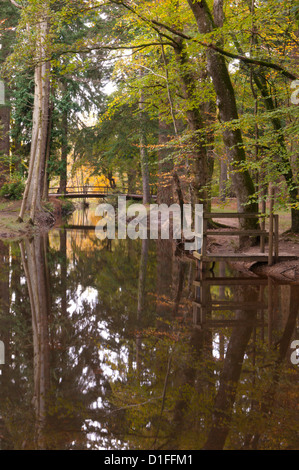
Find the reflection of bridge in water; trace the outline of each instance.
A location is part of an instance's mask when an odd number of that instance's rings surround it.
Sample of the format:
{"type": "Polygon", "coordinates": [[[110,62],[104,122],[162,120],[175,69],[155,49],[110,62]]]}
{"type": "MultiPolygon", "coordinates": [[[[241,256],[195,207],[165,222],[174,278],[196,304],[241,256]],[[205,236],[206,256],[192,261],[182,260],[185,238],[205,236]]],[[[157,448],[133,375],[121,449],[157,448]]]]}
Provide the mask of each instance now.
{"type": "MultiPolygon", "coordinates": [[[[79,186],[67,187],[65,192],[60,192],[60,188],[56,187],[50,188],[49,193],[49,197],[62,197],[75,199],[76,198],[80,199],[93,198],[105,198],[111,196],[124,196],[130,199],[138,200],[142,200],[143,196],[141,192],[137,192],[133,193],[128,191],[123,188],[112,188],[106,185],[96,186],[90,186],[86,185],[84,186],[79,186]]],[[[154,199],[157,197],[154,195],[150,196],[154,199]]]]}

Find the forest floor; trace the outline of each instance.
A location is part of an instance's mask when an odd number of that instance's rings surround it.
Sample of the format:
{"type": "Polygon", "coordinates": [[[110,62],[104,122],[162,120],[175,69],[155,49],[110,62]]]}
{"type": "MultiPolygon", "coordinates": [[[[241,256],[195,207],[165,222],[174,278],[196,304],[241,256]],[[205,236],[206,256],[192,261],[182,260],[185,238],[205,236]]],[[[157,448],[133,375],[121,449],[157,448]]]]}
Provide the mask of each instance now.
{"type": "Polygon", "coordinates": [[[18,222],[17,220],[21,205],[21,201],[10,201],[0,198],[0,239],[17,239],[26,236],[30,235],[35,229],[31,226],[30,226],[27,219],[22,223],[18,222]]]}
{"type": "MultiPolygon", "coordinates": [[[[290,233],[289,229],[291,225],[290,213],[278,210],[279,220],[279,255],[286,255],[294,258],[287,261],[281,261],[270,266],[264,263],[256,262],[233,262],[234,266],[241,272],[248,272],[260,275],[270,276],[281,281],[299,283],[299,234],[290,233]]],[[[219,253],[227,254],[236,252],[241,254],[244,253],[252,254],[259,253],[260,249],[259,245],[249,247],[239,250],[239,236],[217,236],[211,235],[208,239],[207,251],[211,253],[219,253]]],[[[229,200],[224,204],[215,199],[212,205],[212,212],[232,212],[237,211],[236,202],[233,200],[229,200]]],[[[229,227],[234,228],[238,228],[238,219],[214,218],[215,221],[227,227],[222,229],[224,234],[229,227]]],[[[265,249],[265,253],[268,254],[268,246],[266,242],[265,249]]],[[[268,229],[268,225],[266,221],[266,230],[268,229]]]]}
{"type": "Polygon", "coordinates": [[[0,239],[19,239],[33,235],[37,231],[48,231],[54,224],[58,220],[62,217],[62,203],[60,200],[53,198],[41,212],[37,213],[36,218],[36,225],[32,226],[29,222],[29,216],[27,215],[21,223],[17,220],[21,206],[21,201],[16,201],[0,198],[0,239]]]}

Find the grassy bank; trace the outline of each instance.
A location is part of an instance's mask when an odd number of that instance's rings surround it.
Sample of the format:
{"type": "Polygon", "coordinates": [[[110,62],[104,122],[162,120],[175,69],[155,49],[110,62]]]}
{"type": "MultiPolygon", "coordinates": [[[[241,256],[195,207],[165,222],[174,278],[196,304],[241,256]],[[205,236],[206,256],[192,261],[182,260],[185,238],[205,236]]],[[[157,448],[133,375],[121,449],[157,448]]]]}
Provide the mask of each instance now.
{"type": "Polygon", "coordinates": [[[0,199],[0,239],[17,239],[31,234],[34,232],[34,228],[28,222],[29,217],[25,217],[25,219],[23,223],[18,222],[17,219],[20,211],[21,201],[8,201],[4,199],[0,199]]]}
{"type": "Polygon", "coordinates": [[[2,198],[0,200],[0,239],[18,239],[32,235],[38,230],[46,231],[60,219],[71,212],[74,207],[70,201],[66,200],[54,199],[49,201],[44,204],[43,211],[37,214],[36,219],[36,225],[32,226],[29,222],[29,216],[25,214],[24,221],[21,223],[17,221],[21,205],[21,201],[13,201],[2,198]]]}

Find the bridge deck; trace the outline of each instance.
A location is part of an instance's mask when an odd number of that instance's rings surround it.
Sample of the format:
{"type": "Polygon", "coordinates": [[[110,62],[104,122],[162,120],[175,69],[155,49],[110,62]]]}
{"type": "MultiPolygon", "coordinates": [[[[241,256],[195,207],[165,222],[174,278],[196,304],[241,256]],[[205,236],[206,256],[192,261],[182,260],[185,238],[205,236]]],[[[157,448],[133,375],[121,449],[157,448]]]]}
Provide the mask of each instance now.
{"type": "MultiPolygon", "coordinates": [[[[85,193],[75,192],[69,192],[65,193],[49,193],[49,197],[63,197],[73,199],[77,198],[80,199],[101,198],[105,198],[111,196],[124,196],[131,199],[142,200],[143,198],[142,194],[121,193],[105,192],[89,192],[85,193]]],[[[155,198],[155,195],[151,197],[155,198]]]]}

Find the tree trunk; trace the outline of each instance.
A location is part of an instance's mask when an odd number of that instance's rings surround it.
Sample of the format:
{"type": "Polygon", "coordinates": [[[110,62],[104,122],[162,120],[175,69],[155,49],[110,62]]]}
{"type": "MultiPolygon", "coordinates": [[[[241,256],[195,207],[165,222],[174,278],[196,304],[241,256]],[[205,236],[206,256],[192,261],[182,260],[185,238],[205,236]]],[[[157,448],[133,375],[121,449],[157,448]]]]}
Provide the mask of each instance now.
{"type": "MultiPolygon", "coordinates": [[[[62,114],[62,121],[61,125],[62,131],[62,136],[61,159],[60,182],[59,192],[62,194],[66,193],[67,181],[67,166],[68,144],[68,113],[66,109],[62,114]]],[[[62,90],[65,95],[66,92],[66,85],[64,82],[62,85],[62,90]]]]}
{"type": "Polygon", "coordinates": [[[146,123],[145,114],[144,107],[145,109],[144,102],[144,96],[142,90],[140,96],[139,108],[140,114],[140,156],[142,177],[143,199],[143,204],[150,204],[150,192],[149,179],[148,156],[147,146],[146,129],[146,123]]]}
{"type": "MultiPolygon", "coordinates": [[[[0,86],[3,86],[3,101],[0,99],[0,159],[1,157],[0,166],[0,187],[1,187],[10,174],[10,163],[9,159],[10,151],[10,138],[9,134],[10,130],[10,117],[11,113],[10,98],[10,92],[7,78],[2,80],[1,81],[0,86]]],[[[15,8],[12,8],[9,4],[3,5],[2,1],[0,18],[0,22],[5,24],[4,31],[0,35],[0,60],[2,65],[11,53],[13,48],[13,39],[16,22],[16,15],[15,8]]]]}
{"type": "MultiPolygon", "coordinates": [[[[0,102],[0,153],[3,153],[8,156],[9,155],[10,147],[9,135],[10,123],[10,108],[6,103],[2,106],[0,102]]],[[[5,97],[6,102],[7,102],[7,94],[6,92],[5,97]]]]}
{"type": "Polygon", "coordinates": [[[220,200],[223,202],[225,202],[226,198],[226,194],[227,176],[227,164],[223,157],[220,160],[220,171],[219,186],[219,190],[220,200]]]}
{"type": "MultiPolygon", "coordinates": [[[[255,84],[260,92],[267,110],[272,114],[271,121],[275,134],[274,134],[280,147],[279,156],[277,159],[278,164],[281,160],[283,164],[283,170],[282,174],[284,177],[287,185],[290,202],[297,206],[298,200],[299,190],[296,186],[293,172],[290,160],[287,155],[287,151],[283,131],[283,127],[280,118],[275,115],[275,111],[277,107],[271,94],[268,88],[268,82],[262,69],[258,70],[247,67],[255,84]]],[[[293,208],[291,210],[291,231],[299,233],[299,209],[293,208]]],[[[241,55],[245,55],[235,35],[233,35],[233,40],[236,48],[241,55]]]]}
{"type": "Polygon", "coordinates": [[[172,176],[173,166],[172,151],[167,144],[169,141],[169,135],[171,132],[170,125],[160,118],[159,121],[159,138],[158,163],[159,167],[158,174],[158,181],[157,200],[158,204],[164,203],[170,206],[173,202],[173,181],[172,176]]]}
{"type": "MultiPolygon", "coordinates": [[[[280,118],[275,116],[270,119],[275,133],[275,136],[280,147],[279,156],[277,159],[278,164],[282,160],[283,166],[282,176],[284,176],[288,190],[289,197],[291,204],[297,205],[299,195],[294,176],[290,160],[287,154],[287,150],[283,133],[283,128],[280,118]]],[[[274,114],[276,106],[269,90],[268,89],[267,81],[262,71],[259,74],[253,71],[253,78],[256,85],[260,91],[263,98],[267,110],[274,114]]],[[[295,208],[291,208],[291,230],[296,233],[299,233],[299,210],[295,208]]]]}
{"type": "Polygon", "coordinates": [[[44,44],[45,39],[48,29],[47,21],[43,21],[39,27],[40,36],[38,40],[37,53],[39,60],[39,64],[35,69],[35,90],[33,116],[32,138],[31,143],[30,159],[28,177],[23,198],[19,219],[23,220],[25,210],[30,211],[30,222],[34,223],[36,211],[41,209],[41,205],[43,181],[43,176],[45,173],[46,163],[47,137],[49,110],[50,78],[49,79],[50,66],[48,62],[41,62],[46,56],[46,52],[44,44]]]}
{"type": "Polygon", "coordinates": [[[188,70],[188,59],[186,51],[181,40],[177,38],[176,42],[180,42],[180,47],[175,47],[176,59],[180,66],[180,76],[182,80],[182,84],[183,92],[186,102],[190,104],[186,112],[188,126],[191,133],[190,146],[192,147],[191,156],[189,159],[191,165],[193,178],[191,183],[192,187],[192,199],[194,204],[199,203],[204,204],[204,208],[208,202],[208,194],[207,187],[209,178],[208,171],[207,155],[206,140],[205,125],[199,109],[193,105],[193,98],[192,94],[195,87],[193,83],[193,78],[188,70]]]}
{"type": "MultiPolygon", "coordinates": [[[[246,160],[242,137],[240,128],[230,127],[228,123],[238,119],[238,113],[234,90],[231,81],[224,57],[214,50],[209,49],[207,52],[207,65],[208,71],[212,79],[217,99],[217,103],[219,111],[219,116],[222,122],[228,124],[223,133],[223,137],[224,143],[227,149],[227,153],[232,170],[232,180],[236,194],[238,207],[238,212],[258,212],[258,207],[257,203],[250,200],[255,192],[254,184],[248,171],[242,167],[246,160]]],[[[189,5],[193,13],[196,20],[199,32],[203,34],[212,32],[216,27],[208,7],[206,0],[199,1],[188,0],[189,5]]],[[[259,220],[254,219],[241,219],[241,227],[246,228],[256,228],[259,220]]]]}
{"type": "Polygon", "coordinates": [[[9,175],[9,164],[8,159],[10,152],[10,141],[9,137],[10,123],[10,107],[6,105],[0,105],[0,159],[1,157],[0,166],[0,187],[3,185],[6,179],[9,175]]]}
{"type": "Polygon", "coordinates": [[[129,168],[127,172],[128,188],[128,193],[134,194],[136,190],[136,172],[134,168],[129,168]]]}

